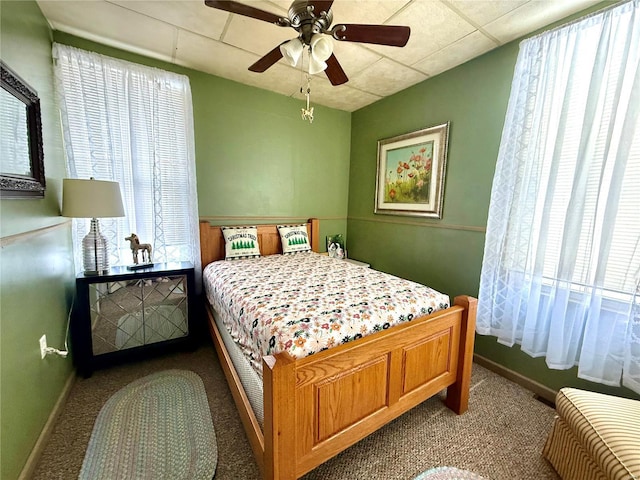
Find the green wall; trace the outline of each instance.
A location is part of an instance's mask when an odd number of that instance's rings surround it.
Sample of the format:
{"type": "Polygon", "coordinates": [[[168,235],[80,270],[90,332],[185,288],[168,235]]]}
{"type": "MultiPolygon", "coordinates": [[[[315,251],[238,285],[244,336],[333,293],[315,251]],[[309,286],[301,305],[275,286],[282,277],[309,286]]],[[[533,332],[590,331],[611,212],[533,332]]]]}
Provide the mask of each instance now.
{"type": "Polygon", "coordinates": [[[58,117],[54,103],[50,29],[35,2],[4,2],[0,2],[0,58],[37,91],[41,100],[46,191],[45,198],[36,200],[0,200],[0,457],[0,478],[10,480],[18,477],[72,370],[71,360],[54,357],[40,358],[39,337],[46,333],[49,345],[63,349],[66,324],[73,288],[73,273],[69,224],[59,216],[60,189],[65,170],[58,117]]]}
{"type": "MultiPolygon", "coordinates": [[[[311,217],[321,217],[322,235],[347,232],[349,256],[370,262],[373,267],[431,285],[450,294],[477,294],[491,184],[517,51],[515,42],[352,114],[316,105],[313,125],[300,120],[301,101],[56,32],[54,41],[190,76],[193,97],[199,210],[200,216],[221,224],[311,217]],[[373,214],[377,140],[447,121],[451,123],[443,218],[439,220],[373,214]]],[[[69,225],[39,230],[62,222],[59,212],[61,180],[65,175],[59,123],[54,104],[51,59],[51,32],[34,1],[1,2],[0,52],[2,59],[39,92],[42,104],[47,194],[44,200],[0,200],[0,236],[2,240],[0,271],[1,479],[16,479],[71,371],[70,361],[57,358],[40,359],[37,339],[46,332],[50,344],[62,347],[73,282],[69,225]]],[[[575,379],[575,372],[548,371],[542,361],[497,344],[492,337],[476,337],[476,352],[555,389],[570,384],[629,396],[625,389],[611,389],[575,379]]]]}
{"type": "Polygon", "coordinates": [[[189,76],[193,99],[199,215],[217,224],[264,223],[295,218],[302,219],[317,217],[321,219],[321,238],[332,233],[346,233],[348,196],[351,128],[351,113],[315,105],[313,125],[300,118],[302,101],[196,71],[130,53],[59,32],[54,32],[54,41],[110,56],[183,74],[189,76]]]}
{"type": "Polygon", "coordinates": [[[1,364],[1,478],[9,480],[18,477],[71,371],[71,360],[54,357],[40,358],[38,339],[43,334],[47,334],[48,344],[62,349],[68,312],[72,297],[74,276],[69,223],[60,217],[61,179],[66,175],[59,120],[54,100],[51,49],[52,40],[107,55],[184,74],[190,77],[194,110],[199,215],[221,224],[255,223],[316,217],[321,218],[321,234],[346,233],[351,130],[351,113],[315,105],[315,117],[312,125],[300,119],[301,101],[195,71],[144,57],[50,30],[36,3],[32,1],[6,2],[1,4],[1,58],[37,91],[41,99],[47,188],[45,200],[2,200],[0,231],[2,241],[0,278],[1,364]]]}
{"type": "Polygon", "coordinates": [[[512,46],[487,54],[478,60],[465,64],[451,72],[440,75],[355,112],[352,119],[352,158],[350,174],[348,235],[350,255],[368,262],[375,268],[418,281],[454,295],[460,293],[477,295],[477,291],[492,178],[510,86],[510,74],[517,49],[512,46]],[[445,122],[450,122],[443,219],[432,219],[374,214],[374,207],[377,161],[377,141],[445,122]]]}
{"type": "MultiPolygon", "coordinates": [[[[371,263],[372,267],[429,285],[452,296],[460,294],[478,295],[486,225],[493,177],[518,49],[518,42],[513,42],[356,112],[352,116],[352,144],[349,195],[348,235],[350,256],[371,263]],[[432,219],[374,214],[377,156],[376,141],[451,121],[443,213],[442,219],[432,219]]],[[[612,388],[578,379],[576,369],[561,371],[547,369],[543,358],[534,359],[520,351],[519,347],[508,348],[497,343],[495,337],[476,335],[476,353],[555,390],[567,385],[626,396],[639,397],[626,388],[612,388]]],[[[611,4],[607,2],[591,10],[611,4]]]]}

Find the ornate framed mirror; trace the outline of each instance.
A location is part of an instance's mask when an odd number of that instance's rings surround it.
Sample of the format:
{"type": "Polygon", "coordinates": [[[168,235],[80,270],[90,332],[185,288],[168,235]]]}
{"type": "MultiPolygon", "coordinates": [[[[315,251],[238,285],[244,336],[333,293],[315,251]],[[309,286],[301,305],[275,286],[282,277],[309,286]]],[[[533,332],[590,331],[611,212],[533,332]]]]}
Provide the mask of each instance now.
{"type": "Polygon", "coordinates": [[[0,106],[0,198],[43,198],[45,190],[45,181],[40,102],[36,92],[0,59],[1,79],[0,106]]]}

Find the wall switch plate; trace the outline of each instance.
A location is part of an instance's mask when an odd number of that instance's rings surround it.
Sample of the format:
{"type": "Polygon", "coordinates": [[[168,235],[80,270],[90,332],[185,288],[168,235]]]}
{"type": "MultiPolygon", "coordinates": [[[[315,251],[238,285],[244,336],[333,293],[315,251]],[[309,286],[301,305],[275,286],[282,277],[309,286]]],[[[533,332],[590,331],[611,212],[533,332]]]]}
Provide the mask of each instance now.
{"type": "Polygon", "coordinates": [[[42,335],[42,336],[39,341],[41,354],[41,359],[44,359],[47,353],[47,344],[46,335],[42,335]]]}

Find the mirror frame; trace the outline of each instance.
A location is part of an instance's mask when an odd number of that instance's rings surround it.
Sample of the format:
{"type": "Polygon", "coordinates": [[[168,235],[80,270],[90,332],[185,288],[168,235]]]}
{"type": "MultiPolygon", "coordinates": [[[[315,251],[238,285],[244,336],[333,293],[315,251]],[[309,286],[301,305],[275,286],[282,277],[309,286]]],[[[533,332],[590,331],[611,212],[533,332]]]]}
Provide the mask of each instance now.
{"type": "Polygon", "coordinates": [[[4,63],[0,59],[1,85],[4,90],[25,104],[27,112],[27,121],[29,148],[30,166],[31,175],[20,175],[0,172],[0,199],[11,198],[17,199],[28,198],[44,198],[45,186],[44,160],[43,147],[41,118],[40,101],[36,91],[32,88],[4,63]]]}

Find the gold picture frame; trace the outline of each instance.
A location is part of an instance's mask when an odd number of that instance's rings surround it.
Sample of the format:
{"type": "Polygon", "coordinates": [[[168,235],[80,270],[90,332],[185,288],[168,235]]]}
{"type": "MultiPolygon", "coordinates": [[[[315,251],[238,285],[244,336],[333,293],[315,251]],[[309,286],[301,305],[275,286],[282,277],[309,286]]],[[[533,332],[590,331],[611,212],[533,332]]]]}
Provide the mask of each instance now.
{"type": "Polygon", "coordinates": [[[450,122],[440,124],[413,132],[378,141],[378,150],[375,205],[374,213],[381,214],[415,216],[442,218],[442,213],[449,130],[450,122]]]}

